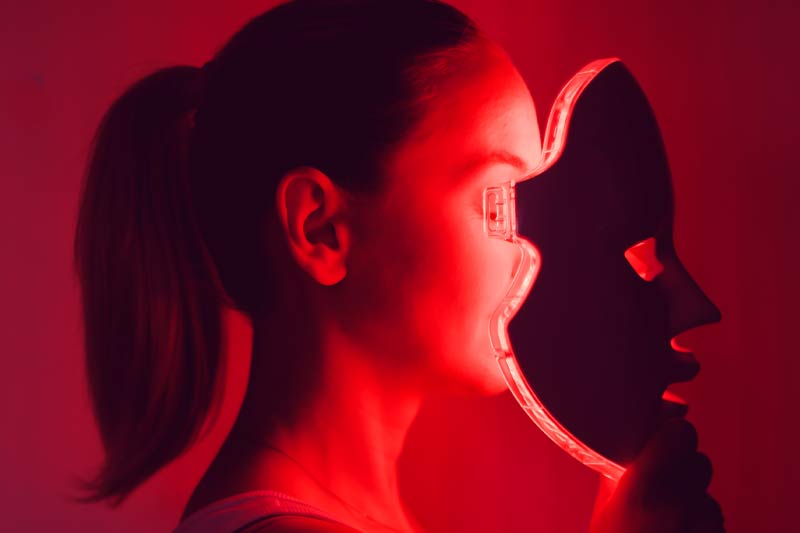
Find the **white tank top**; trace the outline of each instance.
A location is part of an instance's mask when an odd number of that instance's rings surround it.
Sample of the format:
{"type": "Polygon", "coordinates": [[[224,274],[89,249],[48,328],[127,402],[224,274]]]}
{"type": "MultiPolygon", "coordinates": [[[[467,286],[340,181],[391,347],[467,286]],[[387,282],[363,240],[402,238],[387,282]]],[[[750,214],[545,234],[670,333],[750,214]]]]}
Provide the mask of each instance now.
{"type": "Polygon", "coordinates": [[[264,523],[268,520],[280,515],[293,515],[310,517],[329,521],[344,525],[356,531],[360,530],[309,504],[280,492],[269,490],[246,491],[215,501],[188,516],[174,529],[172,533],[238,533],[246,530],[247,526],[264,523]]]}

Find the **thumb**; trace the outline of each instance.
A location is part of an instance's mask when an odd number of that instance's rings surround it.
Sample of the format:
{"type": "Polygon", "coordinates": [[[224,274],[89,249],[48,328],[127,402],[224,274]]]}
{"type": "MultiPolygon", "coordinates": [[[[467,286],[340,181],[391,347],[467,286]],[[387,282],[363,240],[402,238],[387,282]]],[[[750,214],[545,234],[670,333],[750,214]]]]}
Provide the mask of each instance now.
{"type": "Polygon", "coordinates": [[[600,482],[594,505],[594,512],[606,505],[616,490],[620,479],[612,479],[604,475],[600,475],[600,482]]]}
{"type": "Polygon", "coordinates": [[[619,490],[624,490],[643,498],[651,488],[658,485],[662,477],[666,475],[672,468],[680,464],[685,457],[697,450],[698,442],[697,432],[693,425],[684,419],[680,418],[670,418],[665,421],[647,442],[645,446],[629,466],[619,483],[619,490]]]}

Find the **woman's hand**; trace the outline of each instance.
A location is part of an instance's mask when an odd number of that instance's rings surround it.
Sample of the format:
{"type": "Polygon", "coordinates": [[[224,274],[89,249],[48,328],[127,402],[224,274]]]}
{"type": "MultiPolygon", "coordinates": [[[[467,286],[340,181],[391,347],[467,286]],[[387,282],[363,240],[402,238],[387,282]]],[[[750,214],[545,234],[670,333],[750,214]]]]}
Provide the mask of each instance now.
{"type": "Polygon", "coordinates": [[[603,476],[591,521],[590,533],[725,533],[721,506],[706,492],[712,476],[712,466],[707,456],[697,451],[697,434],[695,428],[685,419],[673,418],[667,420],[649,441],[616,484],[603,476]]]}

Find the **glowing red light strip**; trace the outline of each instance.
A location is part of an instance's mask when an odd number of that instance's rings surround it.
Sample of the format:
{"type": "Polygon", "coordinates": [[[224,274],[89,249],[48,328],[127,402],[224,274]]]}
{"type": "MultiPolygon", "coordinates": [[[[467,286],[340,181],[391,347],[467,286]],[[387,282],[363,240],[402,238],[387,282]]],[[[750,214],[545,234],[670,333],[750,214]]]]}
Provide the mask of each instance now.
{"type": "MultiPolygon", "coordinates": [[[[529,293],[541,268],[541,254],[531,242],[521,237],[514,231],[508,240],[518,245],[522,258],[509,291],[501,305],[490,319],[490,337],[497,360],[507,384],[517,401],[537,426],[556,444],[580,462],[617,482],[624,472],[625,468],[594,451],[560,424],[545,407],[521,372],[508,337],[507,325],[529,293]]],[[[578,72],[562,89],[552,109],[548,120],[541,159],[537,167],[528,178],[532,178],[546,170],[560,157],[564,150],[568,127],[568,121],[578,97],[595,76],[610,64],[617,62],[619,58],[608,58],[591,62],[578,72]]]]}

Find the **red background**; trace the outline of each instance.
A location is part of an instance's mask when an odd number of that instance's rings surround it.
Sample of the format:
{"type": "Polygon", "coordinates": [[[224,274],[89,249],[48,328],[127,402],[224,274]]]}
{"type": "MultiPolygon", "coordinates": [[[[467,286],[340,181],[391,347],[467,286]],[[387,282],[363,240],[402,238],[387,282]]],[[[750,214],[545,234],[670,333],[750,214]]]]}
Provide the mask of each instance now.
{"type": "MultiPolygon", "coordinates": [[[[729,532],[796,531],[790,513],[798,497],[798,466],[795,457],[799,356],[795,346],[798,292],[798,169],[797,34],[800,12],[795,2],[672,2],[484,1],[454,1],[507,49],[531,87],[542,128],[557,90],[580,66],[598,57],[620,56],[647,92],[662,127],[674,177],[676,196],[676,243],[687,267],[722,311],[723,322],[684,335],[704,366],[697,380],[674,388],[692,404],[688,417],[700,431],[700,449],[711,457],[716,470],[710,489],[724,507],[729,532]]],[[[5,531],[166,531],[173,527],[191,490],[220,443],[237,408],[246,371],[248,331],[241,320],[242,342],[230,351],[234,371],[225,417],[209,438],[146,484],[119,510],[67,503],[69,475],[86,473],[101,457],[84,387],[77,290],[70,268],[70,248],[81,175],[89,140],[103,111],[127,85],[161,66],[202,63],[242,24],[273,2],[130,1],[4,1],[0,15],[0,158],[3,192],[0,213],[3,371],[0,375],[0,487],[5,531]]],[[[403,492],[421,521],[434,531],[585,532],[598,477],[560,451],[541,434],[507,394],[497,398],[441,398],[427,403],[413,429],[400,467],[403,492]]]]}

